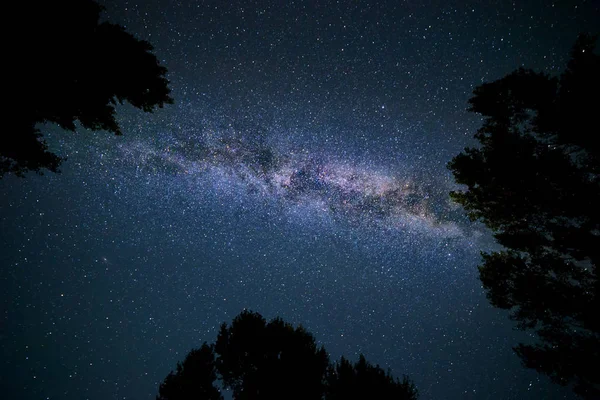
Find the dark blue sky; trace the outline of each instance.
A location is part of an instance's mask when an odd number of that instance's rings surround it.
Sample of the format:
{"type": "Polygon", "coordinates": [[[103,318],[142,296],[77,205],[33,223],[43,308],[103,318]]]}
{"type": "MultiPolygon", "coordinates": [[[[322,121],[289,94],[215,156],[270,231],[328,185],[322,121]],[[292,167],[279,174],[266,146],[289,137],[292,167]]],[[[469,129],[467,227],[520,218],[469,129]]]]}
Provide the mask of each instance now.
{"type": "Polygon", "coordinates": [[[52,149],[67,157],[60,174],[0,179],[0,334],[2,390],[14,399],[153,399],[160,381],[190,349],[215,338],[217,328],[246,308],[303,325],[336,357],[363,354],[371,361],[414,380],[423,399],[570,399],[572,394],[522,366],[510,348],[528,337],[514,330],[506,314],[489,307],[477,276],[478,253],[494,245],[484,227],[470,223],[446,194],[456,188],[445,164],[472,141],[481,120],[465,111],[473,87],[524,66],[555,74],[561,71],[578,32],[600,27],[599,1],[326,1],[106,1],[104,18],[151,42],[159,59],[168,69],[176,104],[149,115],[124,105],[119,111],[122,138],[99,132],[66,133],[53,126],[44,127],[52,149]]]}

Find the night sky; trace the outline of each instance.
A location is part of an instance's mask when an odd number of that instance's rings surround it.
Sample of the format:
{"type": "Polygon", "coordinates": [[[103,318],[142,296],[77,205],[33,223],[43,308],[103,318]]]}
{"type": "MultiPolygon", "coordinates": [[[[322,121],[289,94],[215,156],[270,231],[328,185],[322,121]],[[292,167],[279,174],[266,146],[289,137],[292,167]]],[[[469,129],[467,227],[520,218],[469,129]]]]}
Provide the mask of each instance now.
{"type": "Polygon", "coordinates": [[[67,158],[61,174],[29,175],[24,179],[8,176],[0,180],[0,333],[2,398],[13,399],[154,399],[159,384],[190,349],[215,340],[219,323],[228,322],[245,308],[305,326],[335,359],[343,354],[355,360],[360,353],[398,376],[409,374],[425,399],[571,399],[573,394],[523,366],[510,348],[526,338],[503,313],[489,306],[477,275],[479,252],[496,246],[484,226],[469,222],[461,208],[449,200],[448,192],[456,188],[446,163],[473,141],[472,137],[482,120],[466,111],[473,88],[524,65],[557,75],[563,68],[578,32],[600,27],[600,1],[337,1],[128,1],[106,0],[104,18],[151,42],[159,59],[168,69],[175,103],[150,115],[126,105],[118,109],[122,138],[102,132],[65,132],[54,126],[42,126],[52,150],[67,158]]]}

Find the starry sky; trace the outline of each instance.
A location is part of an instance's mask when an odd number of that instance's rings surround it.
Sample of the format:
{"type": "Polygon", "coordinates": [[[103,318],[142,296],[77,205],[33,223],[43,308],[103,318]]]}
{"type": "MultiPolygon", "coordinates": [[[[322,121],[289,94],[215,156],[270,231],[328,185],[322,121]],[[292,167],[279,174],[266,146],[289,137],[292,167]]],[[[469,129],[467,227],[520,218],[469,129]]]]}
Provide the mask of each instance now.
{"type": "Polygon", "coordinates": [[[234,1],[104,0],[104,19],[125,26],[129,32],[152,43],[159,59],[168,69],[175,104],[148,115],[127,105],[118,108],[123,137],[80,129],[77,134],[43,125],[51,149],[68,158],[59,174],[0,179],[0,333],[2,392],[16,399],[154,399],[159,384],[189,350],[215,338],[219,323],[228,322],[244,308],[306,326],[336,359],[343,354],[355,360],[360,353],[398,376],[409,374],[425,399],[572,399],[571,391],[552,385],[548,379],[522,367],[510,347],[530,339],[488,303],[476,273],[480,251],[496,248],[487,229],[467,220],[462,209],[448,199],[448,192],[457,188],[445,164],[472,141],[482,119],[465,111],[474,86],[499,78],[522,65],[557,75],[563,68],[577,33],[600,27],[600,1],[440,1],[234,1]]]}

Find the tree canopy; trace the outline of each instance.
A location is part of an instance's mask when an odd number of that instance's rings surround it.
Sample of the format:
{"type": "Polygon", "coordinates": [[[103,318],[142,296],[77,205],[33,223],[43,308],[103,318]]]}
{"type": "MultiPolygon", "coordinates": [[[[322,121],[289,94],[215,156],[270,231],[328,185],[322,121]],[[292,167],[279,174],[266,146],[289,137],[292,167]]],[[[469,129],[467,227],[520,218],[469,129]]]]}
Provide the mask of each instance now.
{"type": "Polygon", "coordinates": [[[600,398],[600,376],[597,363],[600,358],[600,285],[598,279],[598,264],[600,260],[600,132],[597,113],[600,109],[600,58],[594,51],[597,38],[589,35],[580,35],[571,51],[570,60],[563,74],[556,77],[522,68],[501,79],[477,87],[470,101],[470,110],[485,117],[483,124],[475,136],[481,147],[467,148],[448,164],[458,184],[466,185],[466,190],[452,192],[451,197],[465,208],[472,219],[481,221],[492,230],[497,241],[504,247],[502,251],[483,253],[483,263],[479,268],[481,280],[492,305],[511,311],[511,316],[521,329],[534,332],[538,340],[532,344],[519,344],[515,349],[525,366],[546,374],[554,381],[563,385],[572,385],[576,393],[585,398],[600,398]]]}
{"type": "Polygon", "coordinates": [[[418,395],[414,385],[406,376],[401,382],[379,367],[368,363],[362,354],[355,364],[342,357],[339,363],[330,363],[328,354],[323,347],[318,347],[313,336],[301,327],[294,327],[279,318],[267,322],[260,314],[244,311],[235,318],[230,326],[223,324],[214,345],[203,344],[201,348],[190,351],[183,363],[178,363],[176,371],[169,374],[160,386],[157,400],[206,399],[222,399],[218,384],[227,389],[231,389],[233,398],[237,400],[272,399],[323,399],[327,400],[369,398],[407,400],[417,399],[418,395]]]}
{"type": "Polygon", "coordinates": [[[8,42],[8,77],[11,81],[9,102],[17,109],[8,116],[12,121],[0,138],[0,178],[7,172],[22,176],[26,172],[47,169],[56,173],[63,158],[49,151],[37,124],[51,122],[71,131],[76,130],[76,120],[85,128],[122,134],[115,117],[115,104],[126,102],[146,112],[173,102],[166,77],[167,70],[158,61],[147,41],[137,39],[119,25],[100,21],[102,7],[92,0],[39,1],[12,4],[7,15],[11,21],[11,31],[15,31],[14,40],[8,42]]]}

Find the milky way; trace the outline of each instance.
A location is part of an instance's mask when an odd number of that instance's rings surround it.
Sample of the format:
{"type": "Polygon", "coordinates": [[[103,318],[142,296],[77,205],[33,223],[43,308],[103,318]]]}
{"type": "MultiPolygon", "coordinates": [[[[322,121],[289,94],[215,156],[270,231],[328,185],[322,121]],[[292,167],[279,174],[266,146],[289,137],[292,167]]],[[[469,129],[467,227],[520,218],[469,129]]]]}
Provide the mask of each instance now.
{"type": "Polygon", "coordinates": [[[351,159],[342,159],[332,152],[315,154],[301,148],[284,152],[268,142],[264,137],[249,137],[240,132],[227,132],[226,136],[210,131],[198,137],[183,140],[171,139],[165,146],[157,146],[141,141],[119,145],[121,157],[136,167],[138,174],[145,174],[149,171],[180,179],[208,181],[221,190],[223,195],[235,188],[241,189],[251,200],[258,201],[265,198],[278,202],[287,211],[301,209],[315,217],[328,218],[342,225],[377,227],[412,232],[418,231],[441,237],[458,237],[464,235],[468,224],[459,225],[458,221],[464,220],[464,216],[446,195],[451,187],[441,179],[433,176],[415,176],[414,172],[394,174],[372,165],[362,165],[351,159]]]}

